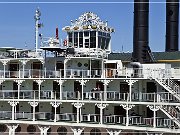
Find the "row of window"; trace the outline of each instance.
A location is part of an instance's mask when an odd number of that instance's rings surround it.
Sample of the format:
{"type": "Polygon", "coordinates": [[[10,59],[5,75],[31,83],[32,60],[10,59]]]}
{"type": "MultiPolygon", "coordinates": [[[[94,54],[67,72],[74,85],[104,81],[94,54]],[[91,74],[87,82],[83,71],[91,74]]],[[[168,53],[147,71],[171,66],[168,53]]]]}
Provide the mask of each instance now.
{"type": "MultiPolygon", "coordinates": [[[[62,126],[57,129],[57,134],[60,135],[67,135],[67,129],[64,127],[62,126]]],[[[27,128],[27,132],[30,134],[35,134],[36,132],[36,127],[33,125],[29,125],[27,128]]],[[[90,131],[90,135],[101,135],[101,133],[99,129],[95,128],[94,128],[90,131]]],[[[4,124],[0,124],[0,133],[5,132],[6,132],[7,128],[8,127],[4,124]]],[[[15,131],[16,132],[21,132],[21,126],[18,126],[15,131]]],[[[48,135],[50,134],[51,130],[51,128],[49,128],[47,132],[48,135]]],[[[81,135],[84,135],[84,132],[82,132],[81,135]]]]}
{"type": "Polygon", "coordinates": [[[100,32],[98,32],[98,36],[97,37],[96,31],[85,31],[83,32],[68,32],[69,41],[69,45],[74,46],[75,48],[79,47],[80,48],[96,48],[97,44],[96,43],[96,38],[98,37],[98,48],[105,49],[107,49],[110,41],[110,33],[100,32]],[[84,37],[83,35],[84,33],[84,37]],[[79,38],[79,42],[78,40],[79,38]]]}

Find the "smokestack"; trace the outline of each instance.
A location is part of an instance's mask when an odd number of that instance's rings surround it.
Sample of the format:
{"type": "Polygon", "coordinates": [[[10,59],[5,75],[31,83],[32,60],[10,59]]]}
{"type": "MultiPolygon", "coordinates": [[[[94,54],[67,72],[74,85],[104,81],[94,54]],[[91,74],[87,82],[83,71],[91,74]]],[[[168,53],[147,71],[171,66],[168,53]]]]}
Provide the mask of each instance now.
{"type": "Polygon", "coordinates": [[[150,49],[148,45],[149,39],[149,27],[148,29],[149,23],[149,0],[134,0],[134,25],[133,42],[133,49],[132,60],[135,62],[145,63],[147,60],[147,53],[150,49]]]}
{"type": "Polygon", "coordinates": [[[179,25],[178,27],[179,19],[179,0],[166,0],[166,47],[165,51],[168,52],[174,51],[178,51],[178,33],[179,25]]]}
{"type": "Polygon", "coordinates": [[[58,27],[56,27],[56,39],[59,39],[59,36],[58,27]]]}

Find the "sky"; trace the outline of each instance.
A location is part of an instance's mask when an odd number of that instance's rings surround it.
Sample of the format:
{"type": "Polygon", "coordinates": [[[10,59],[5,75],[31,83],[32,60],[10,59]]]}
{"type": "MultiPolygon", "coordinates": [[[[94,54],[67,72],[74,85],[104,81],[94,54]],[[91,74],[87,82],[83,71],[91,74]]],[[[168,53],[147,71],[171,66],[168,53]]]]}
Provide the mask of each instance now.
{"type": "MultiPolygon", "coordinates": [[[[31,49],[35,47],[35,24],[34,17],[35,11],[39,6],[41,13],[41,21],[44,26],[40,31],[44,37],[48,37],[55,36],[55,30],[57,26],[59,29],[59,34],[61,39],[65,39],[66,33],[62,31],[62,27],[70,25],[70,21],[76,19],[85,12],[93,12],[99,16],[102,21],[108,21],[108,25],[115,29],[115,33],[112,33],[112,50],[116,52],[132,52],[133,46],[133,0],[77,0],[79,1],[72,0],[68,0],[64,1],[60,0],[28,0],[30,1],[20,0],[17,1],[13,0],[0,0],[0,47],[6,47],[29,48],[31,49]]],[[[165,13],[165,0],[150,0],[149,17],[149,46],[153,52],[165,50],[165,26],[166,22],[165,13]]]]}

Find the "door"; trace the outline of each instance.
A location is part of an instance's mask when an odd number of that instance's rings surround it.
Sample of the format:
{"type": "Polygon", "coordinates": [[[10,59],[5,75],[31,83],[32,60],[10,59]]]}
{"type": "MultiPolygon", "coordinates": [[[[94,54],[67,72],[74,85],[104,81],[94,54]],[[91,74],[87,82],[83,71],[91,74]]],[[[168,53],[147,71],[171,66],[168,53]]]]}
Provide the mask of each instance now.
{"type": "MultiPolygon", "coordinates": [[[[33,98],[34,96],[34,90],[35,92],[35,98],[38,98],[39,94],[37,93],[39,93],[38,89],[39,91],[39,87],[37,83],[38,82],[33,82],[33,98]]],[[[35,112],[39,112],[39,104],[38,104],[35,109],[35,112]]],[[[33,111],[33,107],[31,105],[31,114],[33,111]]]]}
{"type": "Polygon", "coordinates": [[[57,62],[56,65],[56,72],[57,70],[59,74],[58,75],[59,77],[63,77],[64,75],[64,63],[60,62],[57,62]]]}
{"type": "Polygon", "coordinates": [[[75,98],[81,98],[82,92],[82,85],[81,87],[80,82],[76,81],[74,83],[74,88],[75,98]]]}
{"type": "MultiPolygon", "coordinates": [[[[14,98],[18,98],[18,87],[17,82],[13,82],[13,94],[14,98]]],[[[16,112],[19,112],[19,104],[17,104],[16,107],[16,112]]]]}
{"type": "Polygon", "coordinates": [[[120,99],[127,100],[127,95],[129,92],[129,87],[128,83],[123,83],[125,82],[121,83],[120,84],[120,91],[121,95],[120,93],[120,99]]]}
{"type": "Polygon", "coordinates": [[[31,67],[32,69],[32,77],[34,78],[38,78],[42,76],[42,63],[40,62],[33,62],[31,66],[33,67],[31,67]]]}
{"type": "MultiPolygon", "coordinates": [[[[147,93],[152,93],[152,94],[157,92],[157,87],[155,83],[153,82],[147,82],[147,93]]],[[[148,106],[146,110],[147,112],[147,118],[149,118],[153,117],[153,111],[150,110],[148,106]]],[[[148,98],[148,100],[152,100],[154,99],[148,98]]]]}
{"type": "Polygon", "coordinates": [[[114,106],[114,115],[119,115],[126,116],[126,110],[122,108],[124,107],[120,106],[114,106]]]}
{"type": "Polygon", "coordinates": [[[10,77],[14,78],[18,77],[19,73],[18,75],[19,68],[19,64],[17,63],[10,63],[9,65],[10,77]]]}

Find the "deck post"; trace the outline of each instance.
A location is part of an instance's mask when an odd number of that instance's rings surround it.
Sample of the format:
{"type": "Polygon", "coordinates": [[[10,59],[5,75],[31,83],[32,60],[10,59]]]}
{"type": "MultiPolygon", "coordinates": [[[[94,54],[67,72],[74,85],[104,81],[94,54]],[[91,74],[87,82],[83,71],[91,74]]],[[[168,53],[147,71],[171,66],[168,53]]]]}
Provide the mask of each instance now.
{"type": "Polygon", "coordinates": [[[85,104],[83,103],[75,102],[77,103],[72,103],[72,106],[73,104],[75,108],[76,106],[77,112],[77,123],[78,123],[82,120],[80,119],[81,118],[81,110],[80,111],[81,107],[85,104]],[[79,119],[79,115],[80,117],[80,118],[79,119]]]}
{"type": "Polygon", "coordinates": [[[51,126],[38,126],[39,130],[41,131],[40,135],[47,135],[47,132],[50,127],[51,126]]]}
{"type": "Polygon", "coordinates": [[[99,103],[101,104],[96,103],[95,105],[100,109],[100,124],[103,124],[103,109],[104,109],[110,104],[105,104],[99,103]]]}
{"type": "Polygon", "coordinates": [[[15,135],[15,130],[18,126],[20,124],[13,124],[15,125],[11,124],[9,125],[7,124],[5,125],[8,127],[9,131],[9,135],[15,135]]]}
{"type": "Polygon", "coordinates": [[[12,120],[16,119],[15,118],[15,106],[20,102],[16,101],[12,100],[14,101],[8,101],[8,102],[12,107],[12,120]]]}
{"type": "MultiPolygon", "coordinates": [[[[50,102],[50,104],[54,107],[55,111],[54,116],[54,122],[56,122],[56,115],[57,111],[56,113],[57,107],[61,106],[59,105],[63,103],[59,102],[58,101],[57,103],[56,98],[54,102],[50,102]]],[[[55,96],[56,96],[56,95],[55,94],[55,96]]]]}
{"type": "Polygon", "coordinates": [[[74,127],[70,127],[74,134],[75,135],[81,135],[82,131],[83,133],[84,128],[77,127],[79,128],[74,127]]]}

